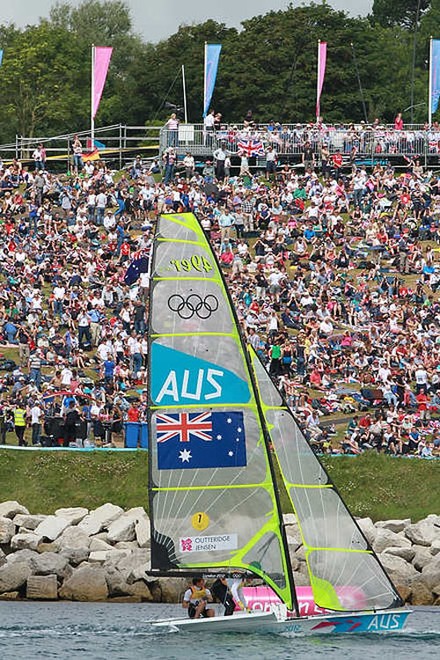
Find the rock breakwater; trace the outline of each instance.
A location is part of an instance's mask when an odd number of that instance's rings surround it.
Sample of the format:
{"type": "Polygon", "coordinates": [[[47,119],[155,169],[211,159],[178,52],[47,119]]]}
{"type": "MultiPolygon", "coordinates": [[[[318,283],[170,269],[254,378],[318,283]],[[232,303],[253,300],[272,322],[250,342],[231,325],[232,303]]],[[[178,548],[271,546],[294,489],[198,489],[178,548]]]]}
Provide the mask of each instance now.
{"type": "MultiPolygon", "coordinates": [[[[158,578],[150,576],[150,529],[148,515],[141,506],[124,511],[121,507],[107,503],[94,510],[79,507],[58,509],[54,515],[32,514],[18,502],[9,501],[0,503],[0,599],[9,599],[97,601],[158,602],[171,603],[180,601],[188,580],[177,578],[158,578]]],[[[357,521],[406,603],[414,605],[440,605],[440,516],[433,514],[414,524],[409,519],[384,521],[373,523],[368,517],[357,521]]],[[[304,549],[294,515],[284,516],[295,581],[298,586],[309,585],[304,549]]]]}

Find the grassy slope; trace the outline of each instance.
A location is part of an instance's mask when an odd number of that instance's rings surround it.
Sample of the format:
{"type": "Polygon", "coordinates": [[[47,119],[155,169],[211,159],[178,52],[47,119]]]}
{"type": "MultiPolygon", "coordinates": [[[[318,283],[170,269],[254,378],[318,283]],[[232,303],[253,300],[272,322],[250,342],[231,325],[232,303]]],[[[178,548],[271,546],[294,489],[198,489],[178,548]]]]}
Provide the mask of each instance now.
{"type": "MultiPolygon", "coordinates": [[[[147,456],[145,452],[122,453],[38,452],[2,451],[0,455],[0,500],[16,499],[32,512],[51,513],[61,506],[82,506],[94,508],[108,501],[126,508],[140,505],[148,507],[147,488],[147,456]]],[[[414,521],[439,511],[438,486],[440,475],[440,461],[431,461],[396,459],[382,455],[366,454],[356,458],[344,457],[324,460],[326,467],[354,515],[371,516],[374,520],[411,517],[414,521]]]]}

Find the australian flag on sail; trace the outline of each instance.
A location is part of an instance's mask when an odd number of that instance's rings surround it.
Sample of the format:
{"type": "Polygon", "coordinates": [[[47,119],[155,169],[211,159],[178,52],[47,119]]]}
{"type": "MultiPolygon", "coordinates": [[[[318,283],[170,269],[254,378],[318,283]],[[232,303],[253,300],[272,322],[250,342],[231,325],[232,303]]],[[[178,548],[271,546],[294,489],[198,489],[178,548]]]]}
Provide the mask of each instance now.
{"type": "Polygon", "coordinates": [[[139,250],[132,254],[132,259],[124,275],[124,284],[130,285],[137,281],[141,273],[148,272],[149,262],[149,256],[145,250],[139,250]]]}
{"type": "Polygon", "coordinates": [[[173,469],[189,469],[235,467],[246,467],[246,442],[243,416],[243,412],[216,412],[207,411],[203,412],[156,413],[158,470],[173,469]]]}
{"type": "Polygon", "coordinates": [[[263,144],[260,140],[250,139],[242,139],[238,141],[237,146],[238,153],[242,152],[249,158],[255,156],[264,156],[265,152],[263,144]]]}

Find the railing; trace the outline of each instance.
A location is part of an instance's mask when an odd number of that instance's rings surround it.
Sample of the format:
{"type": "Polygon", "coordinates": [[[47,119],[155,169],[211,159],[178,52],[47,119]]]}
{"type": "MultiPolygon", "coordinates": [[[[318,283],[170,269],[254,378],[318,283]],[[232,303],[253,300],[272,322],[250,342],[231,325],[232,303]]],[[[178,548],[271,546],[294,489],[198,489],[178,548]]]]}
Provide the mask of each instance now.
{"type": "MultiPolygon", "coordinates": [[[[125,160],[135,151],[152,151],[155,156],[159,150],[160,126],[147,127],[143,126],[128,126],[120,124],[95,129],[95,143],[104,159],[113,161],[121,168],[125,160]]],[[[39,143],[43,144],[49,161],[64,161],[68,164],[72,155],[72,143],[75,134],[82,140],[84,151],[91,150],[90,131],[78,131],[52,136],[45,136],[31,137],[17,136],[14,143],[0,145],[0,155],[5,160],[16,158],[24,162],[31,159],[32,152],[39,143]]]]}
{"type": "Polygon", "coordinates": [[[437,158],[440,150],[440,126],[429,129],[421,125],[411,125],[402,130],[396,130],[391,126],[381,126],[374,128],[361,125],[346,127],[320,127],[305,125],[260,126],[252,129],[243,127],[243,125],[225,126],[214,132],[204,130],[203,125],[180,125],[179,131],[171,131],[163,127],[160,134],[160,154],[169,146],[174,147],[180,156],[189,150],[194,156],[212,156],[215,149],[221,146],[232,155],[242,152],[263,157],[269,145],[281,156],[299,159],[303,154],[305,142],[309,142],[315,154],[320,155],[323,146],[327,147],[331,155],[338,151],[353,158],[368,158],[377,161],[398,156],[417,157],[426,162],[437,158]]]}

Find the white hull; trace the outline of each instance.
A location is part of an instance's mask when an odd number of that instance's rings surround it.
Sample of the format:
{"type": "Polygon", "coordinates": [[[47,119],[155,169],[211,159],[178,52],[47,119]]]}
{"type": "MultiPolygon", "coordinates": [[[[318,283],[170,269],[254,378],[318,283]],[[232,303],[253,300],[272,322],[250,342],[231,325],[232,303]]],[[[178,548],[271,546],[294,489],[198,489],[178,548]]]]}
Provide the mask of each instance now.
{"type": "Polygon", "coordinates": [[[185,632],[228,633],[245,633],[310,635],[336,633],[346,633],[395,632],[403,628],[411,610],[399,609],[372,613],[336,614],[299,618],[279,618],[275,612],[261,613],[237,613],[232,616],[226,617],[222,616],[196,620],[187,618],[156,621],[149,622],[157,629],[185,632]]]}

